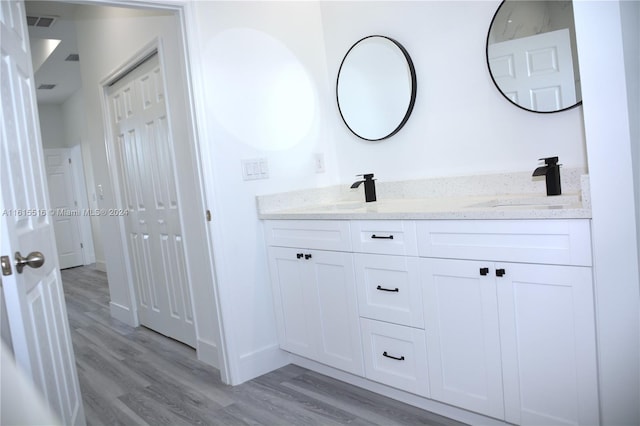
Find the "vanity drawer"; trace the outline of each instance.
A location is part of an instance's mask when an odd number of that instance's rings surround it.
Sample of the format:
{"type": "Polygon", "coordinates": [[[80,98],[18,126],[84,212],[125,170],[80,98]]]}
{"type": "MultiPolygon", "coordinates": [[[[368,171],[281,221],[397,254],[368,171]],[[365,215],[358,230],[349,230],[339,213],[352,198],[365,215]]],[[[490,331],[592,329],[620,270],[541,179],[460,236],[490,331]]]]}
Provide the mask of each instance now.
{"type": "Polygon", "coordinates": [[[420,328],[424,328],[424,321],[422,299],[422,287],[420,283],[418,257],[393,256],[355,253],[356,283],[360,316],[383,321],[420,328]]]}
{"type": "Polygon", "coordinates": [[[365,366],[365,377],[378,382],[422,396],[429,397],[428,373],[425,337],[424,330],[361,318],[361,330],[362,330],[365,366]]]}
{"type": "Polygon", "coordinates": [[[390,220],[375,220],[367,221],[351,221],[351,235],[353,248],[354,252],[381,254],[404,255],[417,256],[416,230],[414,221],[390,220]]]}
{"type": "Polygon", "coordinates": [[[267,245],[272,246],[291,247],[295,247],[324,250],[345,251],[351,251],[350,228],[348,221],[332,220],[269,220],[265,222],[265,237],[267,245]]]}
{"type": "Polygon", "coordinates": [[[469,259],[583,266],[591,266],[590,224],[588,219],[579,219],[555,220],[427,220],[417,222],[419,255],[425,257],[469,259]]]}

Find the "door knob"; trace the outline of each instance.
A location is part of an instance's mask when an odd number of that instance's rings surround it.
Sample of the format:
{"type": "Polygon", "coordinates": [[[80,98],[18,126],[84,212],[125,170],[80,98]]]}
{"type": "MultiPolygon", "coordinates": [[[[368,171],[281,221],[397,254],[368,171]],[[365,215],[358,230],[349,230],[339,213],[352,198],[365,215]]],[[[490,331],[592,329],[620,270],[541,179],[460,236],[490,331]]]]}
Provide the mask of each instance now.
{"type": "Polygon", "coordinates": [[[32,268],[37,268],[41,267],[44,263],[45,259],[44,255],[40,252],[36,251],[30,253],[26,258],[22,256],[19,251],[15,253],[15,262],[16,269],[18,273],[22,273],[24,266],[28,266],[32,268]]]}

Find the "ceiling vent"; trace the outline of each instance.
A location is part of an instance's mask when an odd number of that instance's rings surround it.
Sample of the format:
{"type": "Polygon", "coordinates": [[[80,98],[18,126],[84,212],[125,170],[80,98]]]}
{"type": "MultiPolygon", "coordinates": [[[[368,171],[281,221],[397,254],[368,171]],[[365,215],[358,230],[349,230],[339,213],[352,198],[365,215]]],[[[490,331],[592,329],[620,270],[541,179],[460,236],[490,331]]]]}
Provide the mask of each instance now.
{"type": "Polygon", "coordinates": [[[28,26],[40,27],[47,28],[51,27],[54,23],[58,17],[50,16],[27,16],[27,20],[28,26]]]}
{"type": "Polygon", "coordinates": [[[38,86],[38,90],[51,90],[56,87],[56,84],[41,84],[38,86]]]}
{"type": "Polygon", "coordinates": [[[70,54],[66,57],[65,61],[79,62],[79,54],[70,54]]]}

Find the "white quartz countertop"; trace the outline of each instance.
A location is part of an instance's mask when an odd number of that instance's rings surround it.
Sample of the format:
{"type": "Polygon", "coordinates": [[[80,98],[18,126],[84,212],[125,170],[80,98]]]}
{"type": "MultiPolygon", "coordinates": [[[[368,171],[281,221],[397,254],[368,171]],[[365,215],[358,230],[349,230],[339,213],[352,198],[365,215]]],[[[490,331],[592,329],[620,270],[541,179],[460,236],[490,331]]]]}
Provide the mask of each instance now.
{"type": "Polygon", "coordinates": [[[259,219],[465,219],[554,219],[591,218],[590,192],[588,175],[579,169],[562,169],[562,195],[547,197],[544,179],[537,179],[531,176],[531,172],[523,172],[425,179],[393,182],[376,181],[377,202],[365,203],[362,187],[350,190],[348,185],[340,185],[260,196],[256,198],[259,219]]]}
{"type": "Polygon", "coordinates": [[[331,201],[269,211],[259,211],[259,218],[264,219],[404,219],[520,219],[591,218],[591,209],[584,206],[579,193],[554,196],[541,196],[529,194],[512,194],[508,195],[425,198],[380,199],[374,202],[355,201],[351,200],[331,201]]]}

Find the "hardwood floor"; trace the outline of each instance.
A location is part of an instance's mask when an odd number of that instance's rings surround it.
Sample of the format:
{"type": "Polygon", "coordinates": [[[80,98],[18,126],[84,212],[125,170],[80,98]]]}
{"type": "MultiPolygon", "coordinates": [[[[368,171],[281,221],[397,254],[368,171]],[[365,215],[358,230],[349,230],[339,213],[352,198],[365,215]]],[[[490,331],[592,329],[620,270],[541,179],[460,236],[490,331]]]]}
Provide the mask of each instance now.
{"type": "Polygon", "coordinates": [[[109,301],[106,274],[89,266],[62,270],[62,276],[79,378],[88,425],[367,425],[460,425],[460,423],[347,384],[297,366],[290,365],[235,387],[223,385],[217,370],[197,360],[194,349],[142,327],[132,328],[110,317],[108,305],[109,301]]]}

